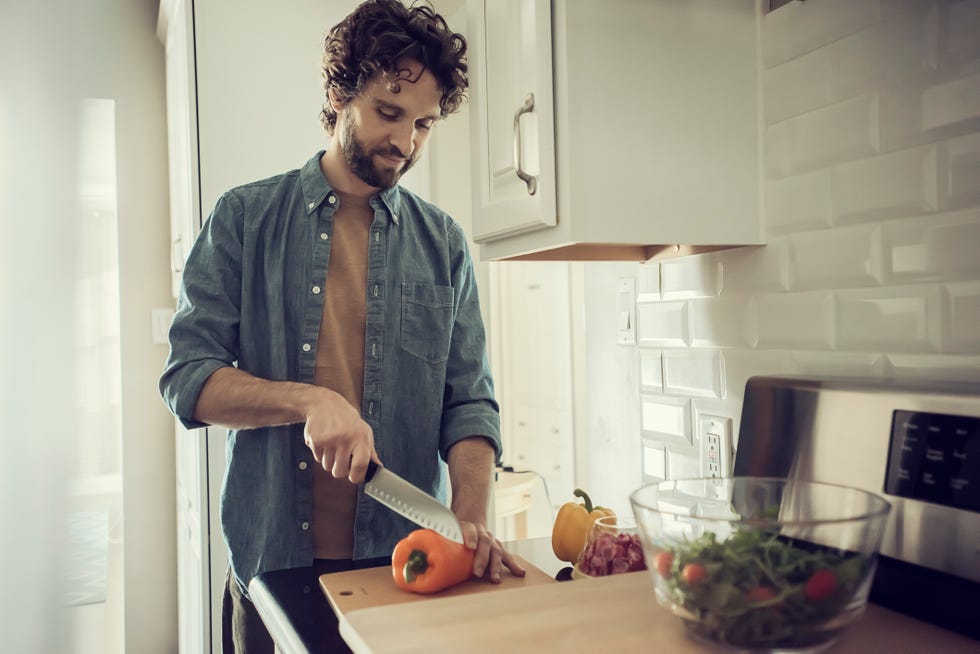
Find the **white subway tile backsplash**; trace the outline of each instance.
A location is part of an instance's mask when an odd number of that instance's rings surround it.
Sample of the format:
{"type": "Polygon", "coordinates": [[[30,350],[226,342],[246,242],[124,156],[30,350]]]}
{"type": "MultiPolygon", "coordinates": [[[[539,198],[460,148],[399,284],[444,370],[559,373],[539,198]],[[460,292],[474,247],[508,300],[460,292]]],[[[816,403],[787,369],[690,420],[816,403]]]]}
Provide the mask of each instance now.
{"type": "Polygon", "coordinates": [[[921,17],[928,13],[936,13],[937,0],[882,0],[882,17],[883,21],[887,21],[903,17],[921,17]]]}
{"type": "Polygon", "coordinates": [[[717,296],[721,292],[722,280],[721,264],[713,257],[701,255],[679,258],[661,262],[661,295],[666,300],[671,300],[717,296]]]}
{"type": "Polygon", "coordinates": [[[737,248],[718,254],[722,263],[723,285],[722,295],[728,295],[734,293],[757,292],[775,292],[789,289],[789,247],[787,237],[770,238],[766,246],[755,248],[737,248]]]}
{"type": "Polygon", "coordinates": [[[878,98],[876,93],[846,100],[788,119],[788,149],[787,161],[789,171],[793,173],[811,170],[818,166],[872,155],[878,151],[878,98]]]}
{"type": "Polygon", "coordinates": [[[637,304],[637,319],[638,345],[645,347],[685,347],[690,343],[689,334],[688,309],[684,301],[676,302],[646,302],[637,304]]]}
{"type": "Polygon", "coordinates": [[[814,291],[801,293],[768,294],[755,296],[756,314],[757,348],[772,349],[831,349],[833,345],[833,293],[828,291],[814,291]]]}
{"type": "Polygon", "coordinates": [[[745,385],[750,377],[760,375],[788,375],[797,373],[796,364],[791,353],[787,351],[773,350],[726,350],[722,353],[726,375],[727,398],[740,401],[744,396],[745,385]]]}
{"type": "Polygon", "coordinates": [[[685,448],[681,450],[676,447],[668,447],[667,458],[668,479],[681,479],[696,478],[701,476],[701,465],[700,458],[692,448],[685,448]]]}
{"type": "Polygon", "coordinates": [[[831,191],[833,212],[838,222],[844,222],[904,216],[938,209],[938,178],[936,146],[930,145],[890,153],[858,161],[849,162],[834,166],[831,170],[831,191]]]}
{"type": "MultiPolygon", "coordinates": [[[[883,88],[879,91],[879,123],[881,152],[887,152],[907,149],[936,141],[937,137],[936,133],[925,129],[923,122],[923,97],[924,87],[920,85],[899,84],[883,88]]],[[[945,137],[955,135],[955,128],[952,133],[946,133],[945,137]]],[[[943,132],[948,132],[951,128],[939,128],[943,132]]]]}
{"type": "Polygon", "coordinates": [[[638,266],[637,282],[637,286],[636,290],[637,294],[636,301],[640,302],[660,300],[660,264],[652,261],[638,266]]]}
{"type": "Polygon", "coordinates": [[[831,94],[831,75],[830,56],[826,50],[818,50],[769,69],[764,74],[764,108],[765,122],[769,125],[831,103],[834,99],[831,94]]]}
{"type": "Polygon", "coordinates": [[[667,479],[666,454],[666,449],[664,445],[646,441],[642,442],[642,472],[644,483],[650,483],[654,481],[661,481],[667,479]]]}
{"type": "MultiPolygon", "coordinates": [[[[980,116],[980,72],[925,89],[922,98],[922,104],[923,128],[928,129],[947,125],[980,116]]],[[[979,32],[976,38],[980,38],[979,32]]]]}
{"type": "Polygon", "coordinates": [[[687,349],[663,352],[664,388],[666,393],[678,395],[723,398],[725,393],[723,365],[720,350],[709,350],[687,349]]]}
{"type": "Polygon", "coordinates": [[[980,40],[977,36],[980,19],[980,0],[960,0],[943,3],[941,10],[941,21],[944,37],[941,41],[942,49],[942,66],[952,66],[977,59],[980,55],[980,40]]]}
{"type": "Polygon", "coordinates": [[[980,280],[945,285],[945,289],[949,298],[949,311],[948,346],[945,351],[969,353],[980,352],[980,280]]]}
{"type": "Polygon", "coordinates": [[[806,229],[814,229],[829,226],[831,222],[831,177],[828,169],[820,169],[808,173],[776,179],[767,180],[764,185],[766,214],[766,229],[768,234],[779,234],[806,229]]]}
{"type": "Polygon", "coordinates": [[[784,62],[791,58],[789,32],[789,4],[801,2],[803,0],[791,0],[793,1],[773,11],[763,14],[760,47],[763,67],[768,68],[784,62]]]}
{"type": "Polygon", "coordinates": [[[942,150],[948,181],[945,190],[946,207],[957,208],[973,204],[980,203],[980,132],[945,141],[942,145],[942,150]]]}
{"type": "Polygon", "coordinates": [[[825,352],[809,351],[807,352],[794,352],[792,356],[798,374],[812,376],[856,377],[879,378],[884,378],[888,376],[890,369],[887,358],[883,354],[877,353],[845,352],[825,352]]]}
{"type": "Polygon", "coordinates": [[[640,358],[640,375],[641,389],[648,392],[663,392],[664,388],[664,384],[662,360],[662,354],[660,350],[644,348],[640,348],[639,352],[640,358]]]}
{"type": "Polygon", "coordinates": [[[980,356],[970,355],[915,355],[889,354],[888,357],[893,377],[900,380],[966,382],[980,382],[980,356]]]}
{"type": "Polygon", "coordinates": [[[937,36],[938,22],[935,4],[920,0],[909,0],[917,6],[901,12],[890,12],[883,21],[834,43],[826,48],[832,67],[832,99],[838,99],[874,91],[882,86],[903,83],[921,78],[924,72],[935,70],[938,66],[937,36]]]}
{"type": "MultiPolygon", "coordinates": [[[[785,42],[779,53],[783,60],[801,55],[831,43],[843,37],[872,26],[880,20],[880,0],[820,0],[792,3],[780,9],[786,11],[785,21],[778,29],[784,32],[782,36],[785,42]]],[[[773,60],[773,65],[780,60],[773,60]]],[[[771,56],[775,59],[776,53],[771,56]]],[[[774,24],[773,31],[777,29],[774,24]]]]}
{"type": "Polygon", "coordinates": [[[871,155],[878,151],[878,95],[874,93],[845,100],[794,119],[797,123],[794,127],[797,137],[794,168],[798,170],[871,155]]]}
{"type": "Polygon", "coordinates": [[[901,283],[961,279],[965,277],[980,278],[980,206],[955,212],[927,215],[885,223],[882,228],[884,275],[886,283],[901,283]]]}
{"type": "Polygon", "coordinates": [[[941,338],[941,308],[942,300],[940,287],[931,285],[911,286],[837,292],[837,312],[836,327],[838,348],[845,350],[851,349],[884,352],[930,352],[939,351],[941,338]]]}
{"type": "Polygon", "coordinates": [[[692,300],[689,304],[691,335],[691,346],[696,347],[750,347],[755,343],[754,314],[745,296],[726,296],[708,300],[692,300]]]}
{"type": "Polygon", "coordinates": [[[641,393],[641,427],[643,439],[652,439],[659,442],[665,442],[686,445],[693,445],[690,399],[646,395],[641,393]]]}
{"type": "Polygon", "coordinates": [[[879,225],[871,224],[844,228],[796,234],[790,238],[791,288],[798,290],[825,288],[846,288],[880,283],[882,275],[881,254],[881,230],[879,225]]]}
{"type": "Polygon", "coordinates": [[[975,131],[980,117],[980,74],[963,76],[952,80],[922,80],[916,83],[897,84],[880,89],[880,109],[879,122],[881,151],[892,151],[938,141],[975,131]]]}

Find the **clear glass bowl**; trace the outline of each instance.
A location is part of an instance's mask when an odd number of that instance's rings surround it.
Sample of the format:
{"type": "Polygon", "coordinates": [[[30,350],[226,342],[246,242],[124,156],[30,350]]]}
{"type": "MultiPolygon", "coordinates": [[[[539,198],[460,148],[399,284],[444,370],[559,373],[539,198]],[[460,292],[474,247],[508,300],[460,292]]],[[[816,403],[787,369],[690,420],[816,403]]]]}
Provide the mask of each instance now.
{"type": "Polygon", "coordinates": [[[776,478],[737,477],[666,481],[641,487],[629,497],[658,601],[680,618],[692,637],[733,650],[752,652],[820,652],[833,644],[839,634],[863,614],[876,565],[890,504],[878,495],[846,486],[776,478]]]}
{"type": "Polygon", "coordinates": [[[642,570],[646,569],[644,561],[642,546],[635,521],[627,517],[606,516],[598,519],[593,523],[587,536],[585,545],[572,570],[572,577],[576,579],[585,578],[592,578],[642,570]]]}

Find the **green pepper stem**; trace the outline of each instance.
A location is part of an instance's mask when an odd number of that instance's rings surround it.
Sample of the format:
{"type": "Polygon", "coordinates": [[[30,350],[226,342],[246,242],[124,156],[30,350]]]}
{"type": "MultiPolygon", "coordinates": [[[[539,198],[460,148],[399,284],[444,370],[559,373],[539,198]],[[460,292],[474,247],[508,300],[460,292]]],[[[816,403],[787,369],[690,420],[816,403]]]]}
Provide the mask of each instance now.
{"type": "Polygon", "coordinates": [[[415,581],[416,577],[422,574],[426,571],[428,566],[426,552],[416,549],[411,551],[404,567],[404,578],[407,583],[411,583],[415,581]]]}
{"type": "Polygon", "coordinates": [[[579,488],[574,489],[574,495],[583,499],[585,508],[587,513],[591,513],[594,509],[592,502],[588,494],[583,490],[579,488]]]}

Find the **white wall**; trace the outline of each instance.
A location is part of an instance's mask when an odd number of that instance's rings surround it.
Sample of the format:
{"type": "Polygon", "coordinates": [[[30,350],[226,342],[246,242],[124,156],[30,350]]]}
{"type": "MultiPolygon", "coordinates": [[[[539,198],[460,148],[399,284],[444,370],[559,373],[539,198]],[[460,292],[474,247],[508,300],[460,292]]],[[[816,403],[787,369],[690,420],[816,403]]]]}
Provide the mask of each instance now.
{"type": "Polygon", "coordinates": [[[697,414],[710,413],[732,418],[737,432],[744,383],[754,374],[801,374],[980,381],[980,41],[980,1],[811,0],[790,3],[764,17],[762,58],[765,137],[764,191],[767,245],[650,264],[585,264],[591,476],[584,483],[600,498],[619,498],[623,510],[629,511],[626,494],[641,483],[641,411],[675,443],[685,438],[690,445],[668,445],[671,477],[699,474],[697,414]],[[622,275],[637,277],[639,346],[615,346],[616,280],[622,275]]]}
{"type": "Polygon", "coordinates": [[[85,96],[115,99],[118,192],[122,422],[125,606],[125,652],[175,652],[177,639],[176,618],[175,479],[173,423],[158,394],[157,381],[168,349],[151,341],[151,308],[170,306],[169,253],[169,204],[165,107],[164,51],[155,34],[158,4],[152,1],[99,0],[75,27],[83,35],[93,61],[82,83],[85,96]]]}

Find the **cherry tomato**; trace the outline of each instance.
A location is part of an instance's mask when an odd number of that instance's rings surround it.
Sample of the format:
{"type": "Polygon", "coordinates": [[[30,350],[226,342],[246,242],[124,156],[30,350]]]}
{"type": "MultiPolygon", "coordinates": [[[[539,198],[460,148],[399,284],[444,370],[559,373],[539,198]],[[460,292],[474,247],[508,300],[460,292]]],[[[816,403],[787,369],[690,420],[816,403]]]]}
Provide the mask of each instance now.
{"type": "Polygon", "coordinates": [[[751,601],[765,601],[773,598],[776,594],[774,590],[767,586],[757,586],[746,593],[746,597],[751,601]]]}
{"type": "Polygon", "coordinates": [[[673,554],[668,551],[662,551],[655,556],[654,563],[654,567],[662,577],[666,578],[670,576],[671,568],[673,561],[673,554]]]}
{"type": "Polygon", "coordinates": [[[805,586],[804,593],[807,600],[812,601],[821,601],[833,595],[837,588],[838,583],[836,575],[833,571],[826,569],[819,569],[812,574],[805,586]]]}
{"type": "Polygon", "coordinates": [[[707,576],[707,572],[703,565],[695,563],[692,563],[685,565],[681,572],[682,577],[687,584],[692,585],[696,585],[702,582],[707,576]]]}

